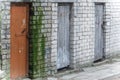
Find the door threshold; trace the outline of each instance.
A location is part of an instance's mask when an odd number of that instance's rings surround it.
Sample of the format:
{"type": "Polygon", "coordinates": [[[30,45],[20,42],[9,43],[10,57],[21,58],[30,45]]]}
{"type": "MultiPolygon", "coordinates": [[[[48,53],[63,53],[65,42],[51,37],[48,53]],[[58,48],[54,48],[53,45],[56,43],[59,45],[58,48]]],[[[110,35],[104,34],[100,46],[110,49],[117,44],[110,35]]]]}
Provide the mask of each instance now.
{"type": "Polygon", "coordinates": [[[72,68],[71,69],[68,65],[67,67],[61,68],[56,71],[60,72],[67,71],[67,70],[71,70],[72,68]]]}
{"type": "Polygon", "coordinates": [[[106,59],[103,58],[101,59],[95,60],[94,63],[98,63],[104,61],[106,59]]]}
{"type": "Polygon", "coordinates": [[[73,73],[83,72],[83,70],[82,69],[78,69],[68,68],[65,69],[65,68],[61,70],[58,70],[57,74],[55,74],[55,77],[60,77],[64,75],[67,75],[73,73]]]}
{"type": "Polygon", "coordinates": [[[103,59],[99,61],[93,63],[93,66],[98,66],[109,62],[109,60],[107,59],[103,59]]]}

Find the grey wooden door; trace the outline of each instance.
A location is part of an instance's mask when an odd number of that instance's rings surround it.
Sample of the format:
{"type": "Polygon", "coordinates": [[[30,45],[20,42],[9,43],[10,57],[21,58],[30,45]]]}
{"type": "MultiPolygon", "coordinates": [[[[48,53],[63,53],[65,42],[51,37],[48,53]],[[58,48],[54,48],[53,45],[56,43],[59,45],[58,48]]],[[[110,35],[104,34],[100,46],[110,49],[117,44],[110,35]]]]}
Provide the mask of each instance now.
{"type": "Polygon", "coordinates": [[[70,11],[70,6],[66,4],[61,4],[63,5],[59,5],[58,8],[58,37],[57,44],[58,42],[57,51],[57,69],[60,69],[66,67],[70,64],[69,55],[70,57],[69,44],[69,25],[70,27],[69,23],[70,11]]]}
{"type": "Polygon", "coordinates": [[[103,52],[104,46],[103,47],[104,41],[103,43],[104,40],[103,35],[104,37],[103,26],[103,21],[104,9],[104,5],[102,4],[96,4],[95,7],[95,18],[96,16],[95,23],[95,61],[103,58],[104,54],[103,52]]]}

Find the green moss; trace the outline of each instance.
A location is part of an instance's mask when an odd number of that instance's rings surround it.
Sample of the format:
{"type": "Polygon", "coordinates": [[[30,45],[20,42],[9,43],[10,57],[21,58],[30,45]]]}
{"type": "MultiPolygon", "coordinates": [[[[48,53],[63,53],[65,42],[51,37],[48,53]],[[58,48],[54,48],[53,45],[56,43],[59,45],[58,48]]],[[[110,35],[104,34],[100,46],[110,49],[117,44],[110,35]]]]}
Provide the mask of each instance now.
{"type": "Polygon", "coordinates": [[[44,33],[40,32],[42,31],[42,25],[43,27],[42,20],[44,15],[43,14],[42,7],[36,7],[36,9],[34,8],[32,7],[31,9],[32,13],[30,19],[30,28],[31,26],[30,31],[30,69],[29,67],[30,72],[29,73],[31,78],[33,78],[42,77],[42,78],[46,76],[45,69],[45,38],[44,33]],[[39,14],[37,15],[36,16],[34,11],[36,11],[37,9],[37,11],[39,14]]]}

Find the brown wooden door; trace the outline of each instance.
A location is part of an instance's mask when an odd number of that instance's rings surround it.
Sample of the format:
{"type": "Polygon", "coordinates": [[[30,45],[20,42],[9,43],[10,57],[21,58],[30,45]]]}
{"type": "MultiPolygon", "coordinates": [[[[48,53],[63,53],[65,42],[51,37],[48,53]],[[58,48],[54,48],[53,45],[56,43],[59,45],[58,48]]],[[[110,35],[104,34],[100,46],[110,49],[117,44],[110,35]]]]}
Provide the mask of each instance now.
{"type": "Polygon", "coordinates": [[[11,9],[11,28],[10,26],[11,32],[10,31],[11,35],[11,58],[10,62],[11,62],[10,66],[11,64],[10,69],[11,79],[13,79],[21,77],[25,77],[28,73],[28,41],[27,37],[28,31],[28,27],[29,11],[29,6],[28,4],[18,3],[14,3],[16,4],[12,4],[11,9]]]}

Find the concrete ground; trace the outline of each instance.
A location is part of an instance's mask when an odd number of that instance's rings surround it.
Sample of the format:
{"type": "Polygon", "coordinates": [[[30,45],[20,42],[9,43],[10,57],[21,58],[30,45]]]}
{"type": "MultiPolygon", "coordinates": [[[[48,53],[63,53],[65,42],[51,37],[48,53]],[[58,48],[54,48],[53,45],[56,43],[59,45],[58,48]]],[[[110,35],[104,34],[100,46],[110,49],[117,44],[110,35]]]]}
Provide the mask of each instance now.
{"type": "MultiPolygon", "coordinates": [[[[108,59],[104,64],[104,61],[101,65],[101,62],[99,65],[99,63],[96,65],[92,67],[89,67],[83,68],[83,72],[76,72],[62,76],[56,77],[58,78],[54,77],[48,77],[48,79],[46,80],[120,80],[120,56],[116,57],[109,61],[108,59]]],[[[0,72],[0,80],[8,80],[8,78],[3,78],[5,74],[1,71],[0,72]]],[[[25,80],[32,80],[30,79],[22,79],[25,80]]],[[[34,79],[37,80],[43,80],[41,79],[34,79]]]]}
{"type": "Polygon", "coordinates": [[[93,67],[83,68],[84,71],[83,72],[79,72],[66,75],[62,76],[58,78],[51,78],[53,77],[47,79],[50,80],[120,80],[120,57],[115,57],[117,58],[114,58],[110,61],[107,62],[100,65],[95,66],[93,67]]]}
{"type": "Polygon", "coordinates": [[[120,75],[116,75],[112,76],[101,80],[120,80],[120,75]]]}

